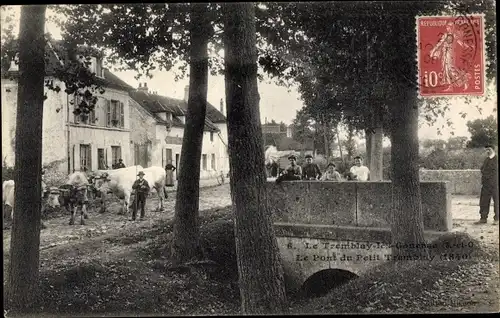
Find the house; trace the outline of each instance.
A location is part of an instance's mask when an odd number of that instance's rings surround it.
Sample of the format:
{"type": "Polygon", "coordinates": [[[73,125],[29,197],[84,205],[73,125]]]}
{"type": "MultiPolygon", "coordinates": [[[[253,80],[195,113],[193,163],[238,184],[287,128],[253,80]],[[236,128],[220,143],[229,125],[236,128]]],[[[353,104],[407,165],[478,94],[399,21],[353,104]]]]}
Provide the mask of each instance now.
{"type": "MultiPolygon", "coordinates": [[[[105,90],[97,95],[98,99],[96,106],[90,115],[84,117],[73,113],[79,99],[65,93],[65,85],[54,76],[58,67],[65,59],[60,58],[62,49],[58,47],[59,41],[49,42],[46,48],[46,80],[53,80],[62,90],[58,93],[45,88],[47,98],[44,102],[42,144],[42,164],[63,173],[69,173],[80,170],[92,170],[110,169],[119,159],[123,159],[126,166],[137,165],[148,167],[155,165],[164,167],[169,160],[179,169],[180,165],[180,158],[187,106],[187,97],[188,87],[186,87],[184,100],[174,99],[149,92],[146,84],[135,89],[102,66],[102,59],[98,56],[90,56],[90,67],[105,90]]],[[[212,178],[229,172],[229,164],[227,144],[228,136],[222,101],[219,109],[208,103],[204,131],[200,175],[202,179],[212,178]]],[[[1,85],[2,93],[2,159],[7,166],[14,166],[14,151],[17,104],[17,66],[13,61],[8,69],[2,69],[1,85]]]]}
{"type": "MultiPolygon", "coordinates": [[[[185,96],[183,100],[159,95],[148,91],[147,83],[141,84],[136,90],[130,91],[131,124],[134,128],[131,132],[131,151],[134,155],[135,164],[140,164],[145,167],[155,165],[164,167],[169,161],[180,170],[180,159],[184,128],[186,123],[187,101],[189,86],[185,87],[185,96]]],[[[227,143],[228,138],[226,120],[222,100],[219,110],[208,102],[203,136],[202,153],[200,169],[200,179],[207,179],[212,178],[222,173],[226,175],[229,171],[229,161],[227,143]]]]}
{"type": "MultiPolygon", "coordinates": [[[[134,161],[130,151],[130,124],[129,91],[134,89],[102,66],[102,58],[95,56],[91,56],[91,69],[96,75],[99,82],[105,89],[104,93],[98,95],[98,101],[94,111],[86,118],[74,115],[73,110],[78,101],[71,95],[65,94],[65,84],[54,77],[58,65],[63,65],[65,59],[61,57],[60,41],[49,41],[46,48],[46,80],[53,80],[55,85],[59,85],[62,90],[58,93],[45,88],[47,98],[44,103],[43,118],[43,129],[42,164],[63,172],[68,173],[78,170],[88,170],[105,169],[112,166],[121,157],[128,166],[134,161]]],[[[14,154],[15,132],[17,105],[17,84],[18,70],[16,64],[11,62],[11,67],[7,70],[2,69],[1,85],[2,95],[2,158],[7,166],[14,166],[14,154]]]]}

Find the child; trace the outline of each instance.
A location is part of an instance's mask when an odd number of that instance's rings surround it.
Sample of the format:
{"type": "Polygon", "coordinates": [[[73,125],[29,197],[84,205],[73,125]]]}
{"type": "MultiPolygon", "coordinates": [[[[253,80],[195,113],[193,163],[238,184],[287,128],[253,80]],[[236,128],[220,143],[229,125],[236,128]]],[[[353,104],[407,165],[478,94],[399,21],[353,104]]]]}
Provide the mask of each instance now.
{"type": "Polygon", "coordinates": [[[335,170],[336,168],[335,164],[334,163],[330,163],[327,165],[327,169],[323,175],[320,180],[323,181],[342,181],[342,178],[339,172],[335,170]]]}

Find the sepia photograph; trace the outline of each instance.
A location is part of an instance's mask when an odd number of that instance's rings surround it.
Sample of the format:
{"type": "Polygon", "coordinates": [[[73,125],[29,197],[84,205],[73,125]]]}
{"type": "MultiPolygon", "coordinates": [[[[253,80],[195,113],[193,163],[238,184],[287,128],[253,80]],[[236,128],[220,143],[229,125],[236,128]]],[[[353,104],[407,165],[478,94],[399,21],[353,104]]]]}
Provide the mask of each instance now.
{"type": "Polygon", "coordinates": [[[177,316],[478,313],[500,313],[499,208],[496,4],[494,0],[234,2],[122,3],[1,5],[1,83],[3,258],[3,317],[128,317],[177,316]]]}

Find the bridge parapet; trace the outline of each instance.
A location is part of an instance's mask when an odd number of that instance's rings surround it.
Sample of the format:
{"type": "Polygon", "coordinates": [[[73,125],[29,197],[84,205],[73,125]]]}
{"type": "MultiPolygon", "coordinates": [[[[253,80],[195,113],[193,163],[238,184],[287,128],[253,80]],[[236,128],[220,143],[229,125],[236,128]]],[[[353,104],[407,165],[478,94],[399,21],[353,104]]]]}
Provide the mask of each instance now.
{"type": "MultiPolygon", "coordinates": [[[[390,228],[390,215],[392,203],[392,185],[391,181],[371,182],[343,182],[321,181],[293,181],[279,183],[267,182],[268,196],[268,205],[273,214],[274,222],[282,223],[301,224],[338,225],[365,227],[390,228]]],[[[447,181],[422,181],[421,185],[422,201],[422,208],[425,230],[448,231],[452,230],[451,207],[451,192],[447,181]]]]}

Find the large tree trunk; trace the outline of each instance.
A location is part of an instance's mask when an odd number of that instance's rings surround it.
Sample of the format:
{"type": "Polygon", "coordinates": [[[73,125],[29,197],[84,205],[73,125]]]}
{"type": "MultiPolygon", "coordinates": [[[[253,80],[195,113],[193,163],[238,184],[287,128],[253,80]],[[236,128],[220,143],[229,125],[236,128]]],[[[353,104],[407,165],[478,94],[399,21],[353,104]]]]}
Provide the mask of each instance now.
{"type": "Polygon", "coordinates": [[[259,314],[282,313],[286,310],[286,298],[282,263],[274,232],[271,214],[267,206],[266,182],[264,168],[264,152],[259,109],[259,97],[257,83],[257,63],[255,14],[253,2],[224,5],[225,43],[225,75],[229,141],[230,165],[231,176],[230,182],[235,220],[235,232],[240,291],[243,314],[259,314]]]}
{"type": "Polygon", "coordinates": [[[15,208],[11,233],[10,258],[10,264],[8,270],[8,283],[7,298],[14,310],[31,310],[35,304],[37,299],[39,276],[39,256],[41,213],[41,195],[42,138],[45,62],[44,57],[45,43],[44,34],[46,5],[30,5],[22,7],[21,11],[19,45],[19,76],[17,106],[14,179],[15,183],[15,208]]]}
{"type": "Polygon", "coordinates": [[[382,116],[380,108],[375,108],[373,116],[373,126],[372,132],[370,135],[370,153],[369,158],[370,158],[368,166],[370,170],[370,181],[379,181],[383,180],[383,126],[382,116]]]}
{"type": "Polygon", "coordinates": [[[208,55],[207,51],[211,25],[206,15],[206,5],[200,4],[191,4],[191,23],[190,69],[189,96],[184,134],[180,160],[180,167],[178,186],[176,197],[173,236],[171,248],[172,260],[176,263],[183,263],[193,259],[200,259],[202,255],[199,238],[199,198],[200,164],[206,111],[208,80],[208,55]]]}
{"type": "Polygon", "coordinates": [[[365,162],[366,166],[370,168],[371,162],[371,149],[373,137],[373,131],[371,127],[367,127],[366,129],[365,127],[365,137],[366,155],[365,162]]]}
{"type": "Polygon", "coordinates": [[[392,209],[392,220],[391,229],[393,246],[392,251],[394,257],[416,257],[421,258],[427,256],[427,249],[421,245],[425,243],[424,234],[420,185],[418,166],[418,118],[417,93],[414,88],[406,88],[399,101],[394,104],[391,110],[391,157],[393,204],[392,209]]]}
{"type": "Polygon", "coordinates": [[[379,181],[383,180],[383,127],[376,127],[374,130],[374,134],[372,134],[371,138],[370,159],[370,163],[369,167],[370,171],[370,181],[379,181]]]}
{"type": "Polygon", "coordinates": [[[324,117],[323,115],[323,129],[324,141],[325,159],[326,159],[328,163],[330,158],[329,139],[328,136],[329,126],[324,117]]]}

